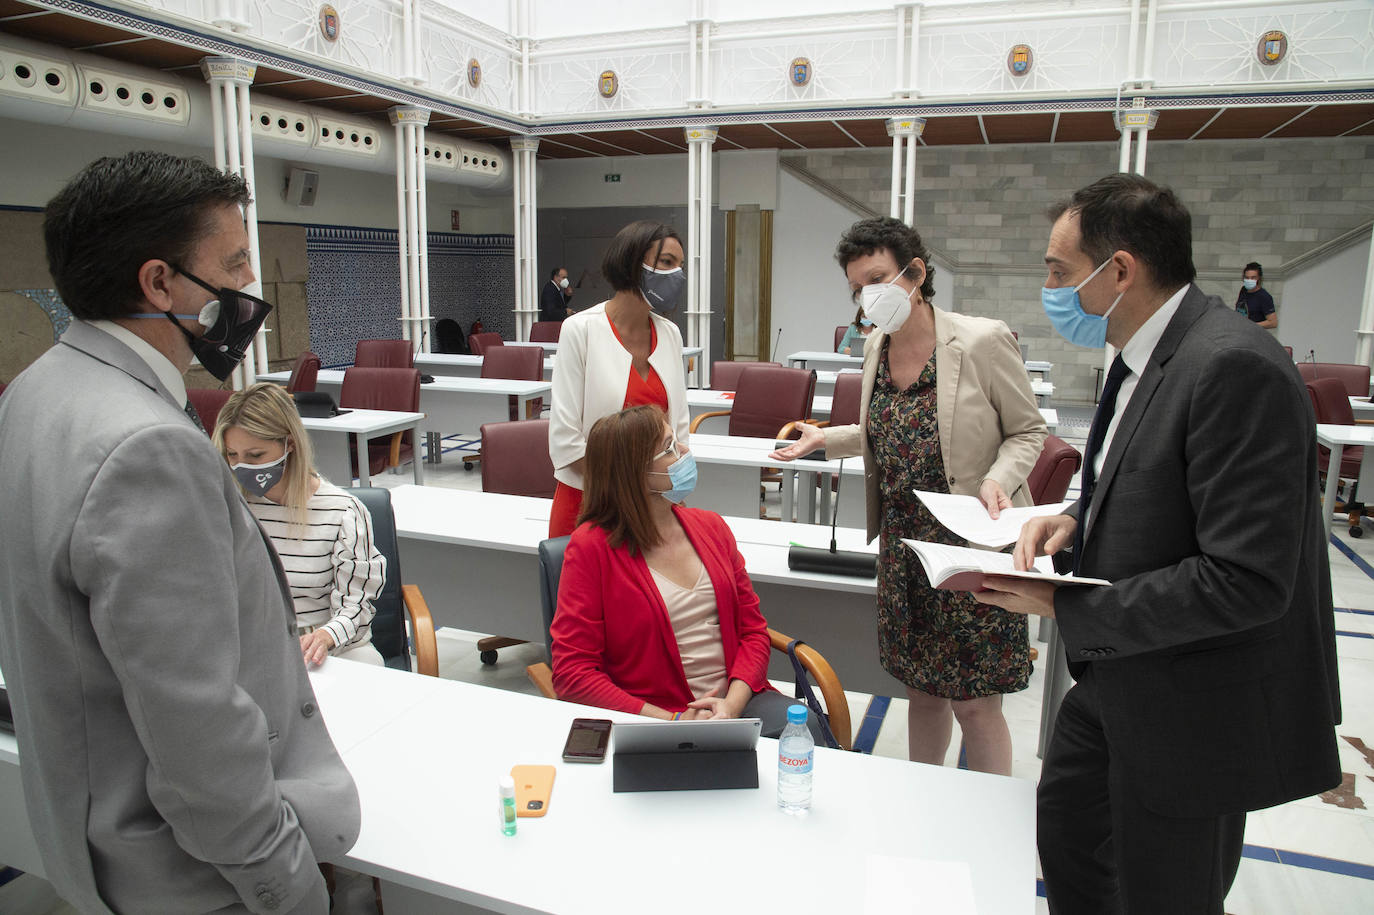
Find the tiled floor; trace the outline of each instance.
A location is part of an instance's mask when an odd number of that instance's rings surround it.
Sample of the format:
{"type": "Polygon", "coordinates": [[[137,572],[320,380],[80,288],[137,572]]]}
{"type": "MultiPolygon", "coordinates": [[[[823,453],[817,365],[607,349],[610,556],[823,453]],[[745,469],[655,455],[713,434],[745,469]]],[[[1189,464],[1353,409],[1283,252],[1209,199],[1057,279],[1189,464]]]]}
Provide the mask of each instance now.
{"type": "MultiPolygon", "coordinates": [[[[1343,524],[1336,524],[1336,544],[1330,549],[1338,642],[1345,720],[1339,729],[1342,765],[1349,787],[1343,795],[1307,799],[1248,816],[1245,856],[1226,908],[1233,915],[1288,915],[1292,913],[1374,912],[1374,727],[1374,705],[1367,698],[1374,693],[1374,521],[1365,539],[1350,538],[1343,524]]],[[[447,629],[439,635],[440,676],[533,693],[523,667],[542,656],[542,648],[532,645],[502,650],[497,665],[484,668],[476,658],[476,634],[447,629]]],[[[1037,779],[1041,765],[1036,753],[1043,676],[1038,664],[1028,690],[1006,697],[1004,707],[1013,738],[1015,776],[1037,779]]],[[[25,876],[0,886],[0,912],[27,915],[70,912],[41,881],[25,876]]],[[[892,697],[871,752],[900,759],[906,756],[906,702],[892,697]]],[[[373,913],[371,881],[362,875],[341,874],[334,912],[343,915],[373,913]]],[[[439,468],[427,468],[427,485],[480,489],[480,470],[465,472],[454,450],[439,468]]],[[[1061,407],[1059,435],[1081,449],[1091,414],[1087,408],[1061,407]]],[[[850,703],[856,730],[870,706],[870,696],[852,693],[850,703]]],[[[379,478],[380,485],[398,485],[410,481],[409,473],[379,478]]],[[[946,764],[958,763],[958,724],[946,764]]],[[[778,495],[768,495],[764,506],[777,515],[778,495]]],[[[1048,912],[1043,898],[1037,899],[1037,912],[1048,912]]],[[[455,449],[462,440],[450,439],[446,444],[455,449]]]]}

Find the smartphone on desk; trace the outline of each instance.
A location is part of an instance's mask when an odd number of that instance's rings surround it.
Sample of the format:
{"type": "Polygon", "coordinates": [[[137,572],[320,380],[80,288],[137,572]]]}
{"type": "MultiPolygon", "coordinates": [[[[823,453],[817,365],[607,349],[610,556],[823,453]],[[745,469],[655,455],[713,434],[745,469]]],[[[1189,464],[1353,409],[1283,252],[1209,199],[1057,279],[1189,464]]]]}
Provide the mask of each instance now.
{"type": "Polygon", "coordinates": [[[516,817],[543,817],[548,809],[555,772],[555,767],[548,765],[516,765],[511,768],[510,773],[515,783],[516,793],[516,817]]]}
{"type": "Polygon", "coordinates": [[[612,722],[607,719],[575,718],[572,723],[562,756],[564,762],[576,762],[599,763],[604,761],[609,742],[612,722]]]}

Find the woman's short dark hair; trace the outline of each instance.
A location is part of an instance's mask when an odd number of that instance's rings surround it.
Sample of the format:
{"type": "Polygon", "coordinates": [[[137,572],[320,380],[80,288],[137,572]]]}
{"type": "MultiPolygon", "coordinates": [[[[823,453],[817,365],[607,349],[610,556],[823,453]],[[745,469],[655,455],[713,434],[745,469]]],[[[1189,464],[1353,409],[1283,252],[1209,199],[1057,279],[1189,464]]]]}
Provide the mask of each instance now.
{"type": "Polygon", "coordinates": [[[183,267],[211,229],[214,208],[230,204],[247,205],[251,197],[244,181],[199,159],[138,150],[117,158],[103,157],[87,166],[47,203],[44,230],[50,274],[66,306],[79,319],[109,319],[135,312],[143,297],[137,273],[146,261],[158,258],[183,267]]]}
{"type": "Polygon", "coordinates": [[[655,221],[637,221],[626,226],[618,232],[606,250],[601,267],[602,275],[616,292],[638,290],[642,284],[642,266],[649,251],[670,237],[681,243],[681,239],[673,228],[655,221]]]}
{"type": "Polygon", "coordinates": [[[1145,265],[1158,287],[1173,289],[1193,281],[1196,273],[1192,257],[1191,215],[1171,190],[1135,174],[1120,173],[1107,176],[1078,191],[1067,201],[1051,206],[1048,215],[1055,222],[1066,212],[1076,212],[1079,218],[1080,249],[1097,267],[1119,250],[1127,251],[1145,265]]]}
{"type": "Polygon", "coordinates": [[[632,552],[653,548],[661,540],[650,511],[650,499],[654,497],[649,488],[647,474],[662,440],[666,417],[661,409],[653,405],[639,405],[602,417],[595,422],[587,435],[584,470],[584,495],[578,523],[589,522],[606,530],[609,545],[614,548],[627,543],[632,552]]]}
{"type": "Polygon", "coordinates": [[[1248,272],[1252,270],[1256,272],[1259,277],[1263,278],[1263,272],[1262,265],[1258,262],[1252,262],[1247,263],[1243,270],[1243,273],[1248,272]]]}
{"type": "Polygon", "coordinates": [[[905,268],[915,258],[920,258],[925,265],[925,275],[920,288],[921,295],[928,303],[934,296],[933,276],[935,271],[929,255],[918,232],[900,220],[892,217],[874,217],[856,222],[845,232],[837,246],[835,256],[843,272],[857,258],[870,255],[880,250],[887,250],[892,254],[899,268],[905,268]]]}

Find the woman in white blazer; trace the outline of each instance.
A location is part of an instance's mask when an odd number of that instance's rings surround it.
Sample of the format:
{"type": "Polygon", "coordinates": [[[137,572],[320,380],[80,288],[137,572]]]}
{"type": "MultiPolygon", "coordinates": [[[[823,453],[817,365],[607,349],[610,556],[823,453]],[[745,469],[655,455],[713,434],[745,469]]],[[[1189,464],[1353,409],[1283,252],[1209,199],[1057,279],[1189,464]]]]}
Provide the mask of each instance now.
{"type": "Polygon", "coordinates": [[[549,446],[558,484],[551,513],[549,536],[568,535],[575,529],[582,499],[582,476],[587,432],[599,418],[632,406],[652,403],[664,411],[680,442],[687,443],[689,419],[680,332],[675,324],[654,311],[672,311],[686,282],[682,269],[684,249],[675,230],[657,222],[639,220],[616,234],[603,259],[602,273],[615,292],[610,299],[570,316],[563,324],[553,377],[549,446]]]}

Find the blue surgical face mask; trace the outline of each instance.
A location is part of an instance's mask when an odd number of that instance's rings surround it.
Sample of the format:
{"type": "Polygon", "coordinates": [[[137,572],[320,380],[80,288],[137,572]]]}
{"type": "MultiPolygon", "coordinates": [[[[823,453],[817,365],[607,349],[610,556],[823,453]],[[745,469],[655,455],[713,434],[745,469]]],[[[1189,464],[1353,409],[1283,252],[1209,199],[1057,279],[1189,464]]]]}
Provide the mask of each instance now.
{"type": "Polygon", "coordinates": [[[674,504],[680,504],[695,490],[698,474],[694,455],[688,450],[664,471],[649,471],[655,474],[668,476],[672,488],[666,491],[652,490],[674,504]]]}
{"type": "Polygon", "coordinates": [[[1255,279],[1245,278],[1243,281],[1243,287],[1248,291],[1252,291],[1257,288],[1259,282],[1255,279]]]}
{"type": "Polygon", "coordinates": [[[231,465],[231,470],[245,491],[255,496],[262,497],[280,482],[285,474],[287,456],[285,452],[280,459],[262,464],[252,464],[240,463],[231,465]]]}
{"type": "Polygon", "coordinates": [[[1079,291],[1099,273],[1112,259],[1108,259],[1101,264],[1083,281],[1075,287],[1042,288],[1042,307],[1057,332],[1067,340],[1076,345],[1092,348],[1101,348],[1105,346],[1108,326],[1108,318],[1125,293],[1120,294],[1103,315],[1092,315],[1084,311],[1079,296],[1079,291]]]}
{"type": "Polygon", "coordinates": [[[873,321],[865,317],[860,319],[859,325],[863,327],[873,327],[873,321]]]}

